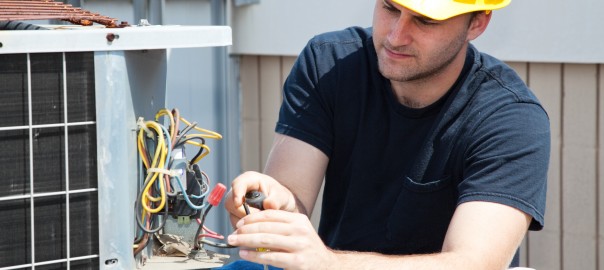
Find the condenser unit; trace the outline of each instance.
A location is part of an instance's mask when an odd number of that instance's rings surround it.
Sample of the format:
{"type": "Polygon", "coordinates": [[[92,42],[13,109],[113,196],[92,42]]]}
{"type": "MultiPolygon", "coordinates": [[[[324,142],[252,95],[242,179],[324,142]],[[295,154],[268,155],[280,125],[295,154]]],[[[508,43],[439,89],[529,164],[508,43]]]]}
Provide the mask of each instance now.
{"type": "Polygon", "coordinates": [[[56,26],[44,31],[0,31],[0,145],[0,169],[2,177],[0,190],[0,269],[134,269],[139,267],[132,254],[135,223],[133,209],[137,184],[130,180],[139,177],[136,137],[137,116],[152,118],[158,110],[166,106],[166,76],[168,57],[167,49],[231,45],[231,29],[225,26],[136,26],[120,28],[56,26]]]}

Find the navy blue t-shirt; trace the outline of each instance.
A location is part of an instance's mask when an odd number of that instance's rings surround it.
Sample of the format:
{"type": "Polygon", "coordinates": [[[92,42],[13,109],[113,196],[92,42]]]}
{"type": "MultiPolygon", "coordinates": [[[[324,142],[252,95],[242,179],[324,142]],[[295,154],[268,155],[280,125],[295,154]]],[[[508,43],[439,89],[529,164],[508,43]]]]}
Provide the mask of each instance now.
{"type": "Polygon", "coordinates": [[[323,200],[319,234],[327,245],[335,249],[378,252],[386,254],[413,254],[437,252],[441,250],[445,234],[455,209],[461,203],[478,200],[500,203],[514,207],[534,217],[530,229],[541,229],[544,222],[546,179],[550,145],[549,122],[546,114],[536,98],[522,81],[508,66],[470,46],[464,71],[453,88],[440,100],[426,108],[412,109],[399,103],[393,93],[389,81],[380,74],[370,29],[349,28],[342,31],[328,33],[314,37],[301,53],[284,85],[284,98],[275,132],[302,140],[321,150],[329,157],[323,200]]]}

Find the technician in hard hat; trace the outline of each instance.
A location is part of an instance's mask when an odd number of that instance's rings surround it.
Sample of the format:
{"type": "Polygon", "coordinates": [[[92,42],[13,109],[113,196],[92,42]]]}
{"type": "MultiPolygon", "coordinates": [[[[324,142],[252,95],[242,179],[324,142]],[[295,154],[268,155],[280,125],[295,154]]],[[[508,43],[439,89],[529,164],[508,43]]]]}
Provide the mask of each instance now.
{"type": "Polygon", "coordinates": [[[236,229],[228,238],[229,244],[241,247],[239,255],[245,260],[287,269],[505,269],[516,264],[513,259],[528,229],[539,230],[543,227],[550,142],[549,120],[540,103],[513,70],[502,62],[478,50],[469,43],[484,33],[495,10],[508,5],[510,0],[376,0],[372,29],[351,28],[314,37],[299,56],[284,86],[284,95],[276,130],[277,134],[264,173],[247,172],[235,179],[226,204],[236,229]],[[251,190],[259,190],[267,196],[263,204],[265,211],[253,211],[247,217],[242,207],[244,195],[251,190]],[[325,184],[319,233],[315,232],[309,218],[324,178],[325,184]],[[266,247],[270,252],[255,251],[266,247]]]}

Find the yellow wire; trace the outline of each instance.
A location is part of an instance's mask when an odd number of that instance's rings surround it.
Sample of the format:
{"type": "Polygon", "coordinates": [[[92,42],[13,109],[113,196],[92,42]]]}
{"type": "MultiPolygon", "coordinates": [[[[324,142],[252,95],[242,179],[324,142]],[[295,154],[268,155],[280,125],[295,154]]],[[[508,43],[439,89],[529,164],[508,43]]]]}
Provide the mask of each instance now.
{"type": "Polygon", "coordinates": [[[202,152],[202,154],[201,154],[194,160],[191,162],[194,164],[198,163],[199,161],[210,153],[210,149],[207,145],[196,142],[190,141],[191,142],[187,142],[187,143],[195,145],[205,149],[207,151],[202,152]]]}
{"type": "MultiPolygon", "coordinates": [[[[186,135],[185,137],[186,139],[195,138],[205,138],[221,140],[223,136],[216,132],[204,129],[194,125],[193,129],[204,133],[206,134],[196,134],[186,135]]],[[[205,151],[199,156],[194,160],[193,159],[192,164],[195,164],[199,162],[199,161],[210,153],[210,149],[207,145],[200,143],[191,141],[187,141],[188,144],[194,145],[205,149],[207,151],[205,151]]],[[[180,117],[180,119],[183,123],[187,125],[191,125],[192,124],[185,119],[186,118],[180,117]]]]}
{"type": "MultiPolygon", "coordinates": [[[[187,140],[186,143],[189,144],[194,145],[201,148],[203,148],[207,151],[202,152],[202,154],[194,160],[193,159],[192,164],[195,164],[199,162],[203,157],[207,156],[210,152],[210,147],[202,143],[194,141],[187,140]]],[[[187,135],[186,134],[185,139],[195,138],[199,138],[202,137],[201,134],[193,134],[189,135],[187,135]]]]}
{"type": "MultiPolygon", "coordinates": [[[[200,128],[197,126],[196,126],[192,128],[194,129],[201,132],[205,133],[207,134],[197,134],[201,137],[206,138],[215,139],[219,140],[222,139],[222,135],[219,134],[219,133],[201,128],[200,128]]],[[[185,118],[181,117],[180,116],[180,120],[187,125],[191,125],[185,118]]]]}
{"type": "Polygon", "coordinates": [[[170,123],[170,131],[169,129],[170,134],[170,138],[173,138],[175,135],[175,126],[174,117],[172,113],[172,112],[165,108],[164,108],[160,110],[159,110],[155,117],[156,122],[159,122],[159,118],[164,115],[166,115],[169,117],[170,123]]]}
{"type": "MultiPolygon", "coordinates": [[[[167,157],[167,148],[165,142],[163,131],[158,123],[149,121],[147,124],[158,132],[158,143],[156,152],[152,163],[150,168],[164,168],[167,157]]],[[[147,199],[156,202],[164,198],[163,181],[160,181],[160,198],[153,197],[146,192],[144,193],[147,199]]],[[[147,185],[147,191],[153,185],[156,179],[162,179],[164,174],[155,172],[152,176],[147,185]]],[[[156,213],[155,211],[151,213],[156,213]]]]}
{"type": "MultiPolygon", "coordinates": [[[[162,180],[159,181],[160,189],[160,197],[154,197],[149,194],[149,191],[154,184],[157,179],[163,179],[163,173],[157,172],[156,173],[148,174],[145,181],[147,184],[143,192],[144,196],[141,198],[141,205],[147,212],[152,213],[159,213],[164,206],[166,202],[166,194],[165,190],[164,181],[162,180]],[[160,201],[159,206],[155,208],[151,208],[146,204],[150,201],[155,202],[160,201]]],[[[152,121],[148,121],[144,124],[149,128],[154,129],[158,134],[158,143],[152,163],[149,168],[164,168],[167,158],[167,151],[168,151],[165,140],[162,128],[158,123],[152,121]]],[[[141,137],[139,133],[139,140],[141,137]]]]}
{"type": "Polygon", "coordinates": [[[144,135],[143,135],[145,131],[142,128],[139,132],[137,141],[138,151],[144,164],[145,168],[149,169],[149,165],[147,160],[145,157],[143,150],[144,147],[145,149],[144,139],[144,135]]]}

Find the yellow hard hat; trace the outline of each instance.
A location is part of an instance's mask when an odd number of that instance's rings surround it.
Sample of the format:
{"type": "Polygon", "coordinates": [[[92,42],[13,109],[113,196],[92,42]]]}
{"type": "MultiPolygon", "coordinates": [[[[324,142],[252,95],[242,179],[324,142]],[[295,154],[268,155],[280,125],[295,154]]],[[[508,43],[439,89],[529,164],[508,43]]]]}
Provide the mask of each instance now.
{"type": "Polygon", "coordinates": [[[403,6],[406,8],[430,18],[437,20],[444,20],[462,14],[482,10],[489,11],[502,8],[508,5],[512,0],[394,0],[392,1],[403,6]]]}

